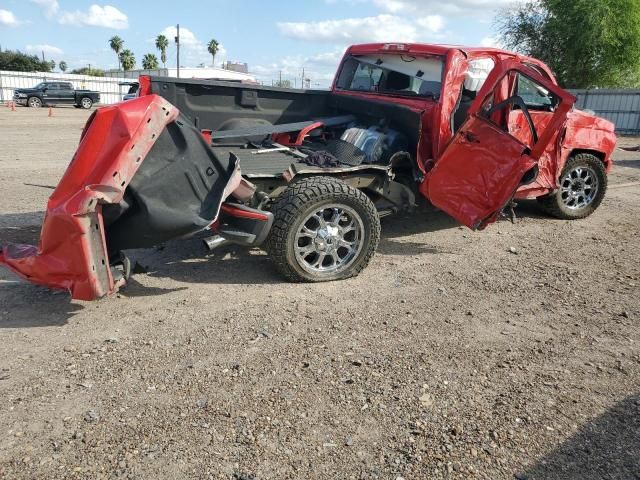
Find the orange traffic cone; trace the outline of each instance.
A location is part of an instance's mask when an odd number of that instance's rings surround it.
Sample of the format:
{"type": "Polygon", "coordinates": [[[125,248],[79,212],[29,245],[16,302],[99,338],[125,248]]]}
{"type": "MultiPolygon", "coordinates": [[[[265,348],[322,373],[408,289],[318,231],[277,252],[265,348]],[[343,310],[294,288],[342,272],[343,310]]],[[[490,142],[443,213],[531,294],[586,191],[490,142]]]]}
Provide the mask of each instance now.
{"type": "Polygon", "coordinates": [[[54,116],[52,108],[53,107],[49,107],[48,117],[52,117],[54,116]]]}
{"type": "Polygon", "coordinates": [[[15,102],[11,102],[11,111],[14,112],[16,111],[15,102]]]}

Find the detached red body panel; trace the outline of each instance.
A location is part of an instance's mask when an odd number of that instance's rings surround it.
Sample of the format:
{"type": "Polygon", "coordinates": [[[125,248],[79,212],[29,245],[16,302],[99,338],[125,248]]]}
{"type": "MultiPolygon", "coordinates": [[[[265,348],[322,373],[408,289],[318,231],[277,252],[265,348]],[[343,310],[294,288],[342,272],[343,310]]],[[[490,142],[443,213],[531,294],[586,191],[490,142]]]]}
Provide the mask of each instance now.
{"type": "Polygon", "coordinates": [[[114,281],[109,265],[102,214],[102,205],[120,202],[129,183],[166,125],[176,119],[179,112],[160,96],[150,95],[110,107],[101,108],[90,117],[83,132],[79,147],[61,181],[49,200],[38,247],[26,245],[3,245],[0,261],[28,281],[50,287],[69,290],[75,299],[92,300],[113,292],[118,286],[114,281]]]}

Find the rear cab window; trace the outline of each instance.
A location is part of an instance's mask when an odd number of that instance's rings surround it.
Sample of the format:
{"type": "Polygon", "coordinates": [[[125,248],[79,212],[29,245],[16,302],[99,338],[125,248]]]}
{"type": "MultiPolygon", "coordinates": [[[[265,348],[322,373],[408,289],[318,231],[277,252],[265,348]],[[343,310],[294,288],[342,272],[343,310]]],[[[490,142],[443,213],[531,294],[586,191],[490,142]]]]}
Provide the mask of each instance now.
{"type": "Polygon", "coordinates": [[[439,57],[424,57],[405,54],[399,55],[383,54],[379,55],[368,55],[350,56],[343,63],[336,85],[337,90],[377,93],[376,94],[427,98],[438,99],[441,91],[444,60],[439,57]]]}

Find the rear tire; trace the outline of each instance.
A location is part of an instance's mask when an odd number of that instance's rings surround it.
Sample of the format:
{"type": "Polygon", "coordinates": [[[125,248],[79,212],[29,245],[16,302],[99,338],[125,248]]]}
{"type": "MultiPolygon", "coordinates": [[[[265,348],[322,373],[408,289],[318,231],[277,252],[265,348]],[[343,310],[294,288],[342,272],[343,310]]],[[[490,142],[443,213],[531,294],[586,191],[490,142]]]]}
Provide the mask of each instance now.
{"type": "Polygon", "coordinates": [[[607,176],[603,162],[594,155],[586,153],[579,153],[569,158],[560,176],[559,189],[555,192],[544,197],[539,197],[538,201],[545,212],[557,218],[569,220],[586,218],[594,212],[601,203],[605,195],[607,187],[607,176]]]}
{"type": "Polygon", "coordinates": [[[38,97],[29,97],[27,101],[27,105],[32,108],[41,108],[43,104],[42,100],[38,97]]]}
{"type": "Polygon", "coordinates": [[[84,109],[89,109],[92,107],[93,103],[93,101],[88,97],[82,97],[80,101],[80,107],[84,109]]]}
{"type": "Polygon", "coordinates": [[[380,237],[380,220],[375,206],[363,192],[339,180],[327,177],[316,177],[301,180],[289,186],[277,200],[273,208],[274,222],[266,247],[276,267],[288,280],[296,282],[319,282],[344,279],[358,275],[368,264],[377,249],[380,237]]]}

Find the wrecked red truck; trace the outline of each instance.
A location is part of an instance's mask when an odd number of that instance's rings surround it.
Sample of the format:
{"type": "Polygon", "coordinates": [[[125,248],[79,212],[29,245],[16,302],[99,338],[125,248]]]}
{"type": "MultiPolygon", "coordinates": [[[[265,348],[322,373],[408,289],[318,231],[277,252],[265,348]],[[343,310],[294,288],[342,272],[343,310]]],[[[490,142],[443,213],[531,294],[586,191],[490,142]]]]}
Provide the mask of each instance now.
{"type": "Polygon", "coordinates": [[[538,60],[495,49],[398,43],[354,45],[346,51],[330,90],[295,90],[225,82],[141,76],[139,98],[99,109],[88,120],[77,151],[49,202],[38,246],[3,245],[0,262],[33,283],[70,290],[73,299],[92,300],[112,293],[125,284],[131,269],[125,250],[154,246],[174,239],[208,231],[205,242],[210,249],[228,243],[265,247],[280,272],[290,281],[323,281],[347,278],[358,274],[370,262],[380,240],[380,217],[411,209],[420,195],[470,229],[485,229],[518,199],[538,199],[542,208],[555,217],[575,220],[592,214],[604,197],[616,139],[613,123],[574,108],[575,97],[559,87],[550,69],[538,60]]]}

